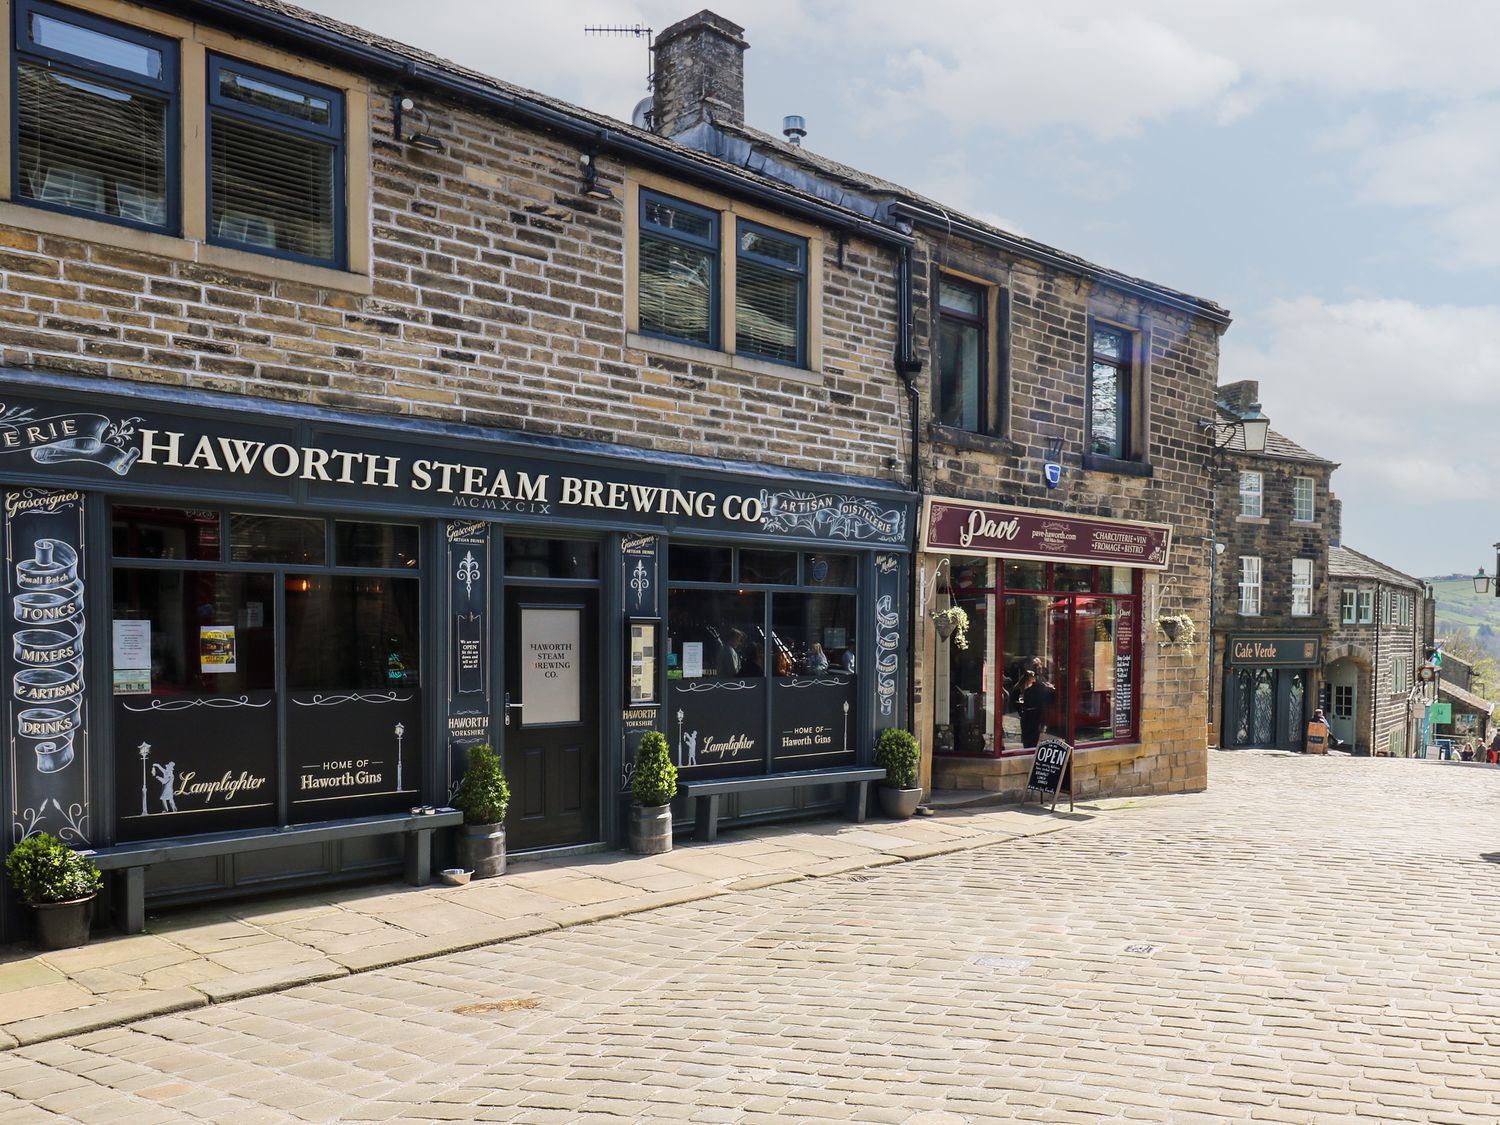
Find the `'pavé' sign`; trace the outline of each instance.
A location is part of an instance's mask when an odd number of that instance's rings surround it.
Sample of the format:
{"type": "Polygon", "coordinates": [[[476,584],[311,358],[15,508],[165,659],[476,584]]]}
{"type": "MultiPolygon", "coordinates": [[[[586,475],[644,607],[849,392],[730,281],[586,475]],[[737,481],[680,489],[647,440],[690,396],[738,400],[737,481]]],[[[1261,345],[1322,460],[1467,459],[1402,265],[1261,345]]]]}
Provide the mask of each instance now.
{"type": "Polygon", "coordinates": [[[1084,562],[1095,565],[1159,569],[1167,567],[1172,535],[1170,526],[1071,515],[929,497],[923,523],[923,549],[931,551],[946,551],[1029,559],[1084,562]]]}

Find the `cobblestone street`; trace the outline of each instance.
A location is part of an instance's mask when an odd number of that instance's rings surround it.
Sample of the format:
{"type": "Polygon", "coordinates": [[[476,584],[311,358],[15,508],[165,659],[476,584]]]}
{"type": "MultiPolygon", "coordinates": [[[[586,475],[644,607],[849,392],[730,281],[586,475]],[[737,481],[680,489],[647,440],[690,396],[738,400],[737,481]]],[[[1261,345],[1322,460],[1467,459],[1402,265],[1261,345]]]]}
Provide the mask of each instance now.
{"type": "Polygon", "coordinates": [[[1500,1119],[1500,822],[1500,770],[1425,762],[1212,754],[1209,793],[1108,803],[1067,831],[892,866],[746,891],[13,1050],[0,1056],[1,1121],[289,1121],[674,1119],[713,1122],[825,1119],[932,1124],[990,1119],[1049,1121],[1493,1122],[1500,1119]]]}

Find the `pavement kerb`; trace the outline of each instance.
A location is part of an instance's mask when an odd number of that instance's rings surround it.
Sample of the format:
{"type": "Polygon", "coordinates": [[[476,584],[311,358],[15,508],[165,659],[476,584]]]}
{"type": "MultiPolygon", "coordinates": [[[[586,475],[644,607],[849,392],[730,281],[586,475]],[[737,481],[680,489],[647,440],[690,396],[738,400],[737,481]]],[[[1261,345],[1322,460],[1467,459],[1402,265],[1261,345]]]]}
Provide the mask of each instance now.
{"type": "MultiPolygon", "coordinates": [[[[734,882],[643,894],[634,898],[564,909],[547,919],[520,919],[462,937],[423,938],[362,957],[357,953],[326,957],[325,964],[245,973],[229,979],[156,992],[151,995],[117,999],[18,1021],[0,1030],[0,1053],[162,1016],[497,945],[543,933],[710,899],[727,894],[933,858],[962,851],[973,851],[1060,832],[1094,819],[1091,814],[1058,812],[1058,819],[1032,831],[975,837],[936,845],[902,845],[876,855],[835,859],[805,872],[791,871],[744,877],[734,882]]],[[[1113,810],[1094,807],[1093,816],[1113,810]]]]}

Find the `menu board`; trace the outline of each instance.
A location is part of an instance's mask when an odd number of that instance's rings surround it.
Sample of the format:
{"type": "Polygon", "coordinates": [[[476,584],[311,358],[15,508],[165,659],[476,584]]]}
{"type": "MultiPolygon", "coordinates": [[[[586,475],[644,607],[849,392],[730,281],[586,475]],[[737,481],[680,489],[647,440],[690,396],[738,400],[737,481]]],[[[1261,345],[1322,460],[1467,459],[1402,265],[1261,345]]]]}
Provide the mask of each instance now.
{"type": "Polygon", "coordinates": [[[1122,601],[1118,603],[1115,634],[1112,715],[1113,736],[1117,739],[1130,738],[1133,733],[1136,634],[1134,606],[1122,601]]]}
{"type": "Polygon", "coordinates": [[[657,639],[659,628],[658,622],[634,622],[629,622],[627,662],[628,686],[628,702],[633,706],[657,702],[657,639]]]}
{"type": "Polygon", "coordinates": [[[447,794],[451,798],[466,765],[468,747],[490,741],[490,670],[488,656],[490,641],[488,605],[489,563],[489,525],[480,521],[452,521],[445,526],[451,630],[448,642],[452,670],[447,698],[447,794]]]}

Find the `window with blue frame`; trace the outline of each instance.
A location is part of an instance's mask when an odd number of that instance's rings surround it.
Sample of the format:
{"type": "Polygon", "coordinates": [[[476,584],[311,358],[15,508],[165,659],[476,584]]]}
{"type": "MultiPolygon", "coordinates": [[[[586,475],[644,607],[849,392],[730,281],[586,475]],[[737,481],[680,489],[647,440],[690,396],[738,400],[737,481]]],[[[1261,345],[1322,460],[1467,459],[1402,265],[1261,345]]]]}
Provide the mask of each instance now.
{"type": "Polygon", "coordinates": [[[40,206],[145,229],[172,232],[178,231],[178,51],[176,41],[53,4],[19,0],[13,5],[13,198],[40,206]]]}
{"type": "Polygon", "coordinates": [[[209,165],[209,237],[212,242],[322,265],[344,265],[344,98],[339,92],[232,59],[210,55],[208,79],[209,165]]]}
{"type": "Polygon", "coordinates": [[[735,282],[735,347],[736,353],[799,367],[806,365],[807,240],[742,220],[738,222],[735,282]]]}
{"type": "Polygon", "coordinates": [[[718,316],[720,275],[719,214],[648,190],[640,193],[639,275],[638,300],[640,332],[717,349],[720,345],[718,316]]]}

